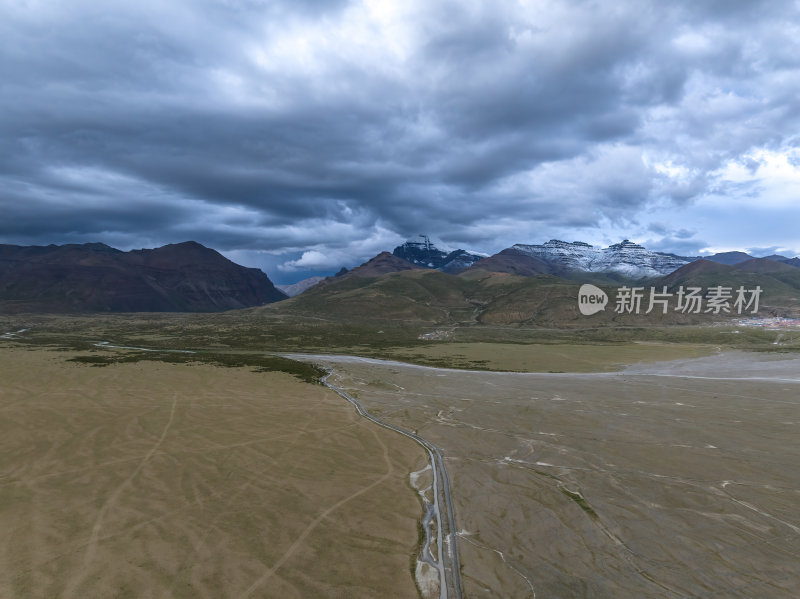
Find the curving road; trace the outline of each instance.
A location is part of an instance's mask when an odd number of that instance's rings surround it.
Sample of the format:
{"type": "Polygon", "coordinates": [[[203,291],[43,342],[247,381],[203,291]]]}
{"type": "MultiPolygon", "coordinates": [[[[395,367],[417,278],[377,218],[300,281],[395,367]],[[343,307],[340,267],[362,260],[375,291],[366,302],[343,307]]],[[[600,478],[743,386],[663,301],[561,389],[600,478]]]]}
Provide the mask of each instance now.
{"type": "MultiPolygon", "coordinates": [[[[329,383],[327,379],[334,372],[328,368],[328,374],[320,380],[323,384],[354,406],[358,413],[381,427],[394,431],[413,440],[425,449],[429,456],[432,468],[434,499],[432,516],[437,521],[437,561],[433,561],[430,551],[430,519],[425,527],[426,541],[420,559],[436,568],[439,573],[440,587],[440,599],[462,599],[460,571],[454,515],[449,481],[441,452],[438,447],[415,433],[381,420],[369,412],[360,402],[345,391],[329,383]],[[444,541],[444,526],[448,528],[446,549],[444,541]],[[445,521],[441,516],[444,507],[445,521]]],[[[295,358],[314,358],[318,356],[310,356],[286,355],[295,358]]]]}

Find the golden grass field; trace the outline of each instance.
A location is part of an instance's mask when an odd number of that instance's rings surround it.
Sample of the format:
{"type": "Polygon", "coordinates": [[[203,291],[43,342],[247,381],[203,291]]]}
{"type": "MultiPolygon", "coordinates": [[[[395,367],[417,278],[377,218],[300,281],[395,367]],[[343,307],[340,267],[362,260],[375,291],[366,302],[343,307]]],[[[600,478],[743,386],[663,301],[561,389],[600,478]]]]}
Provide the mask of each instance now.
{"type": "Polygon", "coordinates": [[[366,422],[335,394],[282,373],[256,373],[247,369],[144,362],[95,367],[65,362],[72,353],[19,347],[0,349],[0,598],[91,598],[400,597],[418,597],[410,569],[417,542],[421,505],[407,475],[425,465],[427,456],[413,442],[366,422]]]}

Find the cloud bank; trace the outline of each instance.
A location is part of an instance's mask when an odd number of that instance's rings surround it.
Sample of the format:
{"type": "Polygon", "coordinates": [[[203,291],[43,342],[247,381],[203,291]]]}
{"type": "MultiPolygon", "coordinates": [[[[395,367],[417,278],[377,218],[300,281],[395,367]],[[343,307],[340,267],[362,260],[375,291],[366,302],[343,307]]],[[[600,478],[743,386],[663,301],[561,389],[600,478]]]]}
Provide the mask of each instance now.
{"type": "Polygon", "coordinates": [[[0,0],[0,209],[0,242],[27,243],[103,241],[124,249],[194,239],[287,281],[352,265],[419,233],[429,233],[450,245],[492,253],[517,242],[542,242],[554,236],[608,244],[626,236],[665,251],[693,254],[703,251],[781,247],[793,255],[799,250],[797,193],[800,189],[798,2],[507,1],[290,1],[226,0],[24,2],[0,0]]]}

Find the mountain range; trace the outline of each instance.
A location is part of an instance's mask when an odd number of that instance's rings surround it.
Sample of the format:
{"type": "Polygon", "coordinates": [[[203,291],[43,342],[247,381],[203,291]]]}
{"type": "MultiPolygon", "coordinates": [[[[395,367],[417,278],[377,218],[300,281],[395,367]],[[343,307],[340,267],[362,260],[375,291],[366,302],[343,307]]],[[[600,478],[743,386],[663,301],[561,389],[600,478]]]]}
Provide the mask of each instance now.
{"type": "MultiPolygon", "coordinates": [[[[705,259],[727,265],[734,265],[755,259],[755,257],[744,252],[736,251],[719,253],[706,257],[705,259]]],[[[800,258],[796,257],[791,258],[781,255],[773,254],[775,255],[766,256],[765,259],[795,267],[800,268],[800,258]]]]}
{"type": "Polygon", "coordinates": [[[284,299],[288,296],[276,289],[266,274],[260,270],[237,265],[215,251],[195,242],[190,241],[151,249],[143,249],[124,252],[100,243],[39,246],[0,245],[0,311],[5,312],[210,312],[257,306],[284,299]]]}
{"type": "MultiPolygon", "coordinates": [[[[702,260],[732,266],[754,260],[762,260],[744,252],[725,252],[703,257],[691,257],[652,251],[626,239],[603,249],[580,241],[569,242],[553,239],[543,244],[516,244],[488,257],[460,249],[448,253],[440,250],[424,236],[424,242],[409,241],[394,249],[393,255],[423,268],[432,268],[452,275],[473,270],[528,276],[547,274],[571,280],[584,280],[604,283],[646,281],[654,280],[669,275],[684,266],[702,260]]],[[[773,255],[762,259],[772,262],[782,263],[791,267],[800,268],[800,258],[773,255]]]]}
{"type": "Polygon", "coordinates": [[[626,239],[619,243],[605,248],[598,248],[583,242],[568,242],[557,240],[551,240],[541,245],[515,244],[511,249],[523,254],[539,259],[550,265],[552,274],[563,274],[576,271],[596,273],[616,273],[629,278],[655,277],[665,275],[696,259],[651,251],[626,239]]]}
{"type": "MultiPolygon", "coordinates": [[[[543,297],[570,310],[574,309],[575,282],[591,283],[609,288],[622,285],[732,284],[738,282],[752,287],[762,281],[779,308],[800,303],[800,259],[776,255],[757,259],[743,252],[726,252],[702,259],[655,252],[626,240],[603,249],[585,243],[552,240],[540,245],[517,244],[489,257],[465,250],[441,251],[424,236],[422,241],[409,241],[388,252],[382,252],[362,265],[326,278],[316,277],[277,289],[263,271],[237,265],[215,251],[193,241],[125,252],[100,243],[20,247],[0,244],[0,312],[116,312],[157,311],[209,312],[260,306],[296,296],[280,308],[288,312],[302,312],[370,314],[382,310],[399,318],[404,314],[448,315],[444,321],[480,315],[480,322],[529,321],[532,317],[529,308],[542,298],[528,298],[526,294],[547,291],[543,297]],[[360,307],[366,296],[372,299],[360,307]]],[[[537,304],[540,314],[552,308],[537,304]]]]}
{"type": "MultiPolygon", "coordinates": [[[[377,257],[361,266],[364,276],[346,276],[331,278],[298,296],[267,309],[298,316],[321,316],[340,321],[388,320],[443,325],[489,324],[493,325],[578,326],[609,324],[707,324],[713,317],[704,313],[685,314],[671,310],[666,314],[617,314],[614,309],[614,301],[603,311],[590,317],[582,316],[577,308],[577,282],[550,274],[534,272],[544,262],[511,249],[486,259],[505,268],[502,272],[483,268],[480,262],[454,276],[429,268],[406,268],[392,272],[374,270],[375,263],[392,264],[384,257],[377,257]],[[521,272],[510,272],[509,263],[515,268],[526,264],[529,268],[521,272]]],[[[667,275],[634,282],[630,280],[600,285],[611,299],[622,284],[661,288],[665,286],[674,291],[680,287],[698,286],[705,290],[721,285],[736,289],[741,286],[749,290],[759,287],[763,290],[758,314],[763,315],[797,316],[800,312],[800,269],[766,258],[748,260],[733,266],[703,259],[685,264],[667,275]]]]}

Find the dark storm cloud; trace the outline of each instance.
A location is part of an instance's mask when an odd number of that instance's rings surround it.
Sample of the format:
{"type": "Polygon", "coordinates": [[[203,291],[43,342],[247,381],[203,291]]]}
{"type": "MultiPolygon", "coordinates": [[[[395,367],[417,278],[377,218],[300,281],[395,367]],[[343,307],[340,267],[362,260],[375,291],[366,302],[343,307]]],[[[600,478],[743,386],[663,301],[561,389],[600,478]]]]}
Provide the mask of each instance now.
{"type": "Polygon", "coordinates": [[[799,12],[792,2],[407,2],[237,1],[105,3],[85,0],[65,5],[0,1],[0,197],[2,242],[112,241],[131,247],[193,239],[230,252],[271,252],[270,265],[284,252],[289,270],[355,263],[407,236],[428,232],[455,246],[465,243],[485,252],[566,230],[576,237],[603,224],[636,228],[661,249],[687,249],[703,243],[678,234],[680,224],[666,223],[657,231],[644,215],[654,207],[691,206],[710,193],[763,190],[759,180],[727,181],[720,174],[732,162],[751,163],[751,171],[760,173],[754,150],[780,152],[798,144],[798,44],[792,24],[799,12]]]}

